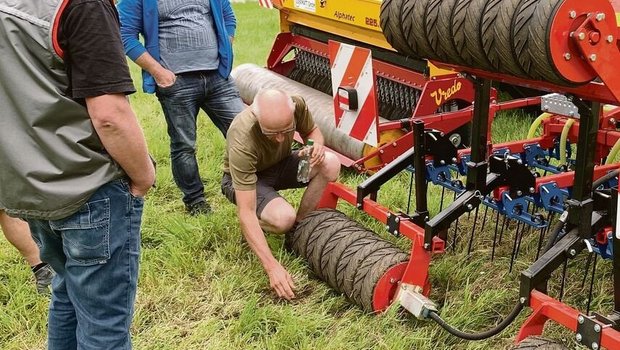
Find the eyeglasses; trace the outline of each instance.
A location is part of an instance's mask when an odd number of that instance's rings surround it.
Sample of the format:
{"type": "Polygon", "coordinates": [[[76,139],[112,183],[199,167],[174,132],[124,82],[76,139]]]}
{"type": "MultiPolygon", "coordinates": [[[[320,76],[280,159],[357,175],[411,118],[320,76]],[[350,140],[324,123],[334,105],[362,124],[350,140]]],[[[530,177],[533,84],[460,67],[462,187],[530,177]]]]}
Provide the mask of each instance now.
{"type": "Polygon", "coordinates": [[[293,122],[292,126],[287,128],[283,130],[275,131],[268,131],[264,130],[261,125],[261,131],[265,136],[270,137],[276,136],[279,135],[286,135],[292,133],[296,131],[296,124],[294,119],[293,122]]]}

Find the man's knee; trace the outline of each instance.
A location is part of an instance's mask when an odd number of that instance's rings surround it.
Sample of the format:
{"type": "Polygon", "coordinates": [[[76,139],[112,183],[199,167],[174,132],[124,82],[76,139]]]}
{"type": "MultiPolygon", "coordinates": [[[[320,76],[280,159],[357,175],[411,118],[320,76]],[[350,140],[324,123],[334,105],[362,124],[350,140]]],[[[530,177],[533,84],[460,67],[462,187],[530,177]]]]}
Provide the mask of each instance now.
{"type": "Polygon", "coordinates": [[[294,224],[296,217],[296,213],[294,209],[289,205],[287,206],[273,206],[270,208],[266,208],[268,212],[264,211],[261,214],[261,219],[267,222],[272,228],[275,232],[273,233],[284,233],[290,230],[294,224]]]}
{"type": "Polygon", "coordinates": [[[331,152],[325,152],[325,157],[321,171],[324,178],[328,181],[334,181],[338,178],[340,171],[341,165],[339,160],[335,154],[331,152]]]}

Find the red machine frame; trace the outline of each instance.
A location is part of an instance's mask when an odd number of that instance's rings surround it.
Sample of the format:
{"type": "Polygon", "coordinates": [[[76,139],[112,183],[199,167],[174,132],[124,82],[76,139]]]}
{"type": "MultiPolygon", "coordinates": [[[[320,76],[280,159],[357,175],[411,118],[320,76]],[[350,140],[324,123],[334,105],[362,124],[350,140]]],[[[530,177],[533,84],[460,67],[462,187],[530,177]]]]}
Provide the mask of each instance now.
{"type": "MultiPolygon", "coordinates": [[[[620,52],[617,39],[618,30],[610,26],[603,18],[616,15],[608,9],[598,12],[590,12],[577,1],[566,1],[562,9],[577,12],[577,16],[583,16],[583,22],[576,28],[571,27],[575,21],[574,16],[557,16],[552,25],[561,32],[565,33],[565,42],[559,38],[557,44],[552,45],[552,54],[563,76],[572,78],[576,81],[588,81],[598,76],[602,82],[590,82],[577,87],[558,86],[547,82],[537,81],[437,62],[438,66],[467,72],[481,78],[552,91],[573,94],[585,99],[602,103],[620,104],[620,84],[614,64],[620,61],[620,52]],[[575,64],[559,61],[568,52],[573,57],[583,57],[588,58],[575,64]]],[[[384,310],[394,299],[400,283],[421,286],[425,296],[430,292],[429,269],[432,253],[444,253],[446,241],[434,236],[432,246],[425,249],[425,230],[407,219],[398,222],[398,231],[412,241],[410,261],[396,266],[387,272],[376,287],[373,302],[376,311],[384,310]]],[[[516,339],[517,343],[529,336],[541,334],[546,321],[553,320],[573,331],[577,332],[580,315],[578,311],[535,289],[530,292],[528,303],[533,312],[522,326],[516,339]]],[[[356,194],[342,184],[330,183],[323,194],[319,207],[335,208],[340,198],[385,224],[394,214],[371,198],[363,198],[361,206],[356,194]]],[[[599,116],[599,130],[596,136],[597,144],[596,156],[599,160],[620,138],[615,118],[618,113],[617,109],[599,116]]],[[[550,136],[560,134],[566,118],[555,116],[543,122],[543,136],[535,139],[496,145],[520,152],[527,142],[535,142],[548,147],[554,139],[550,136]]],[[[620,349],[620,331],[594,320],[601,328],[600,346],[612,349],[620,349]]],[[[413,115],[414,119],[423,115],[426,123],[444,119],[455,120],[472,111],[468,109],[455,112],[428,116],[424,113],[413,115]]],[[[573,184],[574,173],[564,173],[551,176],[537,182],[537,188],[542,182],[555,181],[564,186],[573,184]]],[[[600,177],[613,168],[619,168],[618,164],[610,166],[597,166],[594,171],[594,177],[600,177]]],[[[569,131],[569,139],[575,140],[579,137],[577,125],[569,131]]],[[[416,74],[404,71],[395,71],[395,76],[410,76],[412,81],[416,74]]],[[[490,114],[502,109],[502,104],[491,103],[490,114]]],[[[383,126],[387,128],[401,126],[394,121],[383,126]]],[[[516,101],[512,106],[529,104],[516,101]]],[[[540,103],[533,98],[531,104],[540,103]]],[[[399,141],[402,146],[406,141],[399,141]]],[[[385,152],[389,146],[382,148],[385,152]]]]}
{"type": "MultiPolygon", "coordinates": [[[[430,127],[447,133],[466,124],[471,116],[471,109],[469,112],[436,114],[438,108],[447,103],[454,101],[458,101],[469,104],[473,101],[473,96],[474,89],[471,81],[456,73],[430,78],[421,73],[373,58],[372,62],[375,76],[382,77],[421,91],[420,98],[412,115],[403,117],[408,120],[415,118],[423,119],[430,127]],[[440,89],[444,91],[451,89],[454,85],[461,87],[451,95],[438,101],[432,94],[440,89]]],[[[294,60],[285,60],[294,47],[328,59],[328,44],[317,40],[288,32],[278,33],[267,61],[267,69],[282,75],[287,76],[294,67],[294,60]]],[[[381,145],[375,150],[359,159],[350,159],[343,155],[339,155],[342,165],[349,167],[353,167],[359,172],[375,171],[394,160],[404,152],[412,147],[412,141],[411,130],[404,135],[388,143],[381,145]],[[365,162],[376,157],[380,160],[379,165],[366,167],[365,162]]],[[[379,133],[391,130],[403,130],[403,120],[380,123],[378,127],[379,133]]],[[[495,90],[492,98],[496,98],[495,90]]]]}

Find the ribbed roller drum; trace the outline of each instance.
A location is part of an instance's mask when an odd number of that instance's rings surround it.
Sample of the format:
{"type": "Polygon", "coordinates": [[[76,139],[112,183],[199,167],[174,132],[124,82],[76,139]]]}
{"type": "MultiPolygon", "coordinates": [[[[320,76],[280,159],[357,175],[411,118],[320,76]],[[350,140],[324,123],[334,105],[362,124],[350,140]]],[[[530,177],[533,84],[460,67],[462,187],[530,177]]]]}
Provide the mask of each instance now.
{"type": "Polygon", "coordinates": [[[402,12],[402,3],[406,0],[384,0],[381,5],[382,8],[386,8],[386,14],[389,10],[390,13],[385,16],[385,21],[381,20],[381,25],[386,36],[396,50],[403,53],[411,54],[413,50],[409,45],[409,43],[403,29],[401,17],[402,12]]]}
{"type": "Polygon", "coordinates": [[[381,311],[391,303],[397,283],[400,279],[409,256],[389,242],[382,239],[336,210],[330,209],[321,209],[311,213],[299,223],[295,231],[287,234],[287,242],[292,242],[293,251],[305,259],[316,276],[329,284],[332,288],[344,294],[353,302],[369,312],[381,311]],[[391,282],[387,285],[379,282],[386,277],[391,282]]]}
{"type": "Polygon", "coordinates": [[[499,72],[516,76],[525,77],[527,76],[526,72],[522,69],[518,62],[512,47],[511,30],[512,32],[512,17],[521,0],[489,0],[486,5],[483,13],[481,25],[481,34],[482,46],[485,54],[492,67],[492,69],[499,72]]]}
{"type": "Polygon", "coordinates": [[[426,8],[431,0],[418,0],[414,1],[408,0],[395,0],[390,1],[384,1],[381,6],[380,19],[382,30],[388,41],[396,50],[407,56],[432,59],[439,59],[435,55],[429,42],[424,34],[425,32],[424,17],[426,8]],[[404,45],[402,41],[406,41],[409,45],[404,45]]]}
{"type": "Polygon", "coordinates": [[[448,57],[454,58],[461,64],[466,63],[461,59],[453,42],[450,38],[452,35],[451,15],[458,0],[430,0],[425,17],[425,23],[426,35],[430,45],[440,58],[440,60],[444,60],[448,57]]]}
{"type": "Polygon", "coordinates": [[[458,64],[459,59],[463,61],[465,66],[487,70],[491,70],[491,65],[484,52],[480,36],[481,16],[485,5],[488,0],[458,0],[453,11],[451,21],[452,25],[453,43],[457,51],[458,58],[449,57],[449,61],[443,62],[458,64]]]}
{"type": "Polygon", "coordinates": [[[235,68],[231,73],[240,92],[242,100],[247,104],[251,104],[257,92],[262,88],[276,88],[284,90],[291,94],[296,94],[300,95],[304,98],[315,121],[324,136],[326,145],[343,155],[355,160],[362,158],[364,150],[364,143],[356,139],[352,138],[347,134],[336,128],[332,97],[295,81],[253,64],[244,64],[235,68]]]}
{"type": "MultiPolygon", "coordinates": [[[[602,18],[597,21],[608,21],[605,25],[587,33],[583,41],[595,46],[605,38],[614,38],[616,29],[615,13],[609,2],[604,0],[583,1],[579,0],[402,0],[398,3],[404,8],[413,6],[410,15],[403,19],[411,29],[407,38],[397,36],[404,32],[405,22],[397,31],[392,17],[398,12],[391,7],[395,2],[385,3],[381,10],[381,20],[391,24],[383,29],[390,32],[386,37],[389,43],[397,42],[400,47],[404,46],[403,39],[407,39],[416,56],[450,64],[502,73],[533,80],[540,80],[559,85],[574,86],[592,81],[597,76],[587,61],[592,57],[585,58],[570,35],[586,20],[589,14],[596,13],[602,18]],[[444,19],[449,12],[450,21],[444,19]],[[445,23],[450,23],[449,29],[445,23]]],[[[602,50],[618,50],[604,44],[598,46],[602,50]]]]}

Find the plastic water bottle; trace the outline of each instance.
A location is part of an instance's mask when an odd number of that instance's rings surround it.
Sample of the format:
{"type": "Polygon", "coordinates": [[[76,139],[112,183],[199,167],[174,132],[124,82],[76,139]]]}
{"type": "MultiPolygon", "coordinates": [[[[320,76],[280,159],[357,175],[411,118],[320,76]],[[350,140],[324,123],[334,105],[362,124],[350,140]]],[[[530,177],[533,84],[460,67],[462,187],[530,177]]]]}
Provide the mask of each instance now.
{"type": "Polygon", "coordinates": [[[308,138],[307,143],[304,149],[304,155],[300,159],[298,164],[297,181],[301,183],[308,183],[309,181],[310,170],[311,166],[310,165],[310,160],[313,148],[313,140],[308,138]]]}

